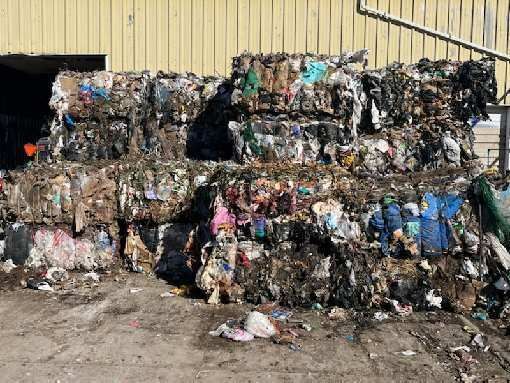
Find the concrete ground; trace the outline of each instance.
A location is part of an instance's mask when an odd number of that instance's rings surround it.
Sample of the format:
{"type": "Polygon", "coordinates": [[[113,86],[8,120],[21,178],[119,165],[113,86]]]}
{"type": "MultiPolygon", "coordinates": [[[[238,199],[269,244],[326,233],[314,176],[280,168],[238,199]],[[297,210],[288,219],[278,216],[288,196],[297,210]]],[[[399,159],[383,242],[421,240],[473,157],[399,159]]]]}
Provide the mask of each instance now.
{"type": "Polygon", "coordinates": [[[301,382],[348,382],[461,381],[461,373],[464,380],[502,382],[510,380],[510,338],[496,321],[471,321],[472,325],[458,315],[442,313],[417,313],[405,318],[393,317],[381,322],[372,319],[372,314],[358,314],[354,320],[342,321],[330,320],[325,313],[304,310],[295,312],[293,318],[300,318],[313,327],[311,332],[304,331],[299,341],[301,349],[295,350],[267,339],[258,339],[245,343],[237,343],[207,334],[228,318],[238,318],[251,309],[250,305],[206,305],[202,300],[178,297],[161,298],[160,294],[171,289],[165,282],[133,274],[124,274],[114,279],[111,275],[96,286],[82,285],[49,292],[17,288],[0,290],[0,382],[301,382]],[[490,348],[487,352],[473,350],[469,353],[477,362],[460,361],[449,351],[449,347],[468,345],[473,335],[463,329],[468,324],[486,334],[490,348]],[[417,355],[405,356],[400,352],[411,349],[417,355]],[[129,291],[133,288],[144,289],[135,293],[129,291]]]}

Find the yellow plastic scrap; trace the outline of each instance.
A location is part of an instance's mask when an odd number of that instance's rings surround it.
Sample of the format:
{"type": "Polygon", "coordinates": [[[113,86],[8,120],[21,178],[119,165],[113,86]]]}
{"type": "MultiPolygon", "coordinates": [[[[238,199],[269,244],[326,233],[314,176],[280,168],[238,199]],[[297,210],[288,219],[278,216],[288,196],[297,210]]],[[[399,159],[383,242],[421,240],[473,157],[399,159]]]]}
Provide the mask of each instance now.
{"type": "Polygon", "coordinates": [[[483,174],[489,176],[495,175],[498,174],[499,171],[498,170],[496,167],[491,167],[483,171],[483,174]]]}
{"type": "Polygon", "coordinates": [[[189,296],[191,291],[191,287],[188,285],[181,285],[180,287],[176,287],[171,289],[170,292],[178,296],[185,297],[185,296],[189,296]]]}
{"type": "Polygon", "coordinates": [[[340,163],[343,167],[347,167],[347,168],[351,167],[355,159],[355,155],[352,153],[348,155],[342,157],[340,163]]]}

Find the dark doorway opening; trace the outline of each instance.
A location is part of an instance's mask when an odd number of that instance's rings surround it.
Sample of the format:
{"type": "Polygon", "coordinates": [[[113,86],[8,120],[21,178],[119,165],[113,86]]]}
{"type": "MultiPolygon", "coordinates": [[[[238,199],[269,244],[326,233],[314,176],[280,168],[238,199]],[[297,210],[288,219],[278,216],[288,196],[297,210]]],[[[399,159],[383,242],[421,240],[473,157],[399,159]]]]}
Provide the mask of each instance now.
{"type": "Polygon", "coordinates": [[[52,114],[48,104],[51,94],[52,84],[59,70],[70,70],[86,72],[106,69],[106,55],[44,55],[40,56],[24,55],[6,55],[0,57],[0,82],[4,88],[0,95],[0,169],[13,169],[27,163],[31,159],[26,155],[23,147],[27,143],[37,144],[38,140],[48,135],[52,114]]]}

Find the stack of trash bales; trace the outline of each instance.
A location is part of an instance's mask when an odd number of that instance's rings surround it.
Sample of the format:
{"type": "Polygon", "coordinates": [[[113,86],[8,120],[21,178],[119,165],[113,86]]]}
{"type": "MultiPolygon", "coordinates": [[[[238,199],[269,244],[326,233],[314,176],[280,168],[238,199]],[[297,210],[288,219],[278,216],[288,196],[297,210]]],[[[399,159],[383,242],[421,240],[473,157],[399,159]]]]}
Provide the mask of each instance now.
{"type": "Polygon", "coordinates": [[[495,100],[494,62],[488,60],[460,62],[422,60],[414,65],[393,64],[379,70],[362,70],[367,51],[337,56],[296,54],[244,55],[234,58],[232,79],[169,73],[62,72],[57,76],[50,104],[56,114],[51,129],[51,156],[23,169],[2,174],[0,194],[0,258],[35,268],[107,269],[119,255],[131,271],[163,274],[173,281],[195,281],[211,303],[244,301],[257,302],[275,301],[290,306],[336,305],[361,309],[384,306],[404,316],[414,309],[452,308],[459,311],[482,310],[501,316],[510,311],[508,300],[510,227],[506,209],[506,180],[478,178],[480,171],[474,159],[472,126],[487,116],[486,103],[495,100]],[[478,205],[482,205],[482,221],[491,233],[479,233],[478,205]],[[240,162],[200,162],[195,159],[220,160],[232,158],[240,162]]]}
{"type": "Polygon", "coordinates": [[[378,70],[358,70],[351,57],[362,57],[362,52],[348,57],[284,54],[258,55],[244,54],[234,59],[232,104],[237,107],[242,117],[229,124],[236,159],[243,163],[260,162],[320,163],[341,165],[359,174],[385,174],[460,166],[473,160],[473,141],[472,126],[481,118],[487,118],[486,103],[495,101],[497,88],[493,60],[458,62],[421,60],[418,64],[406,65],[396,63],[378,70]]]}
{"type": "MultiPolygon", "coordinates": [[[[197,275],[197,283],[212,303],[247,300],[254,302],[276,301],[288,305],[332,304],[358,308],[385,306],[404,316],[413,308],[426,309],[445,307],[467,312],[480,302],[482,285],[476,270],[484,268],[484,261],[479,259],[480,232],[470,184],[480,170],[473,158],[472,126],[478,119],[487,118],[485,103],[495,100],[496,88],[493,61],[439,62],[422,61],[413,65],[394,64],[380,70],[360,71],[344,60],[307,55],[243,55],[234,59],[232,101],[241,117],[229,125],[236,159],[247,165],[229,169],[212,184],[216,189],[213,215],[208,228],[211,238],[202,248],[203,264],[197,275]]],[[[490,272],[501,275],[495,262],[490,272]]]]}
{"type": "Polygon", "coordinates": [[[54,164],[39,164],[23,170],[9,171],[4,181],[0,201],[2,221],[5,225],[5,244],[2,248],[1,258],[12,259],[15,264],[36,268],[60,267],[66,269],[107,269],[121,256],[131,270],[142,272],[156,272],[160,274],[171,274],[176,280],[193,279],[192,270],[199,256],[198,249],[191,248],[184,250],[198,222],[207,220],[209,214],[208,193],[208,178],[215,168],[211,165],[191,162],[163,161],[157,158],[140,158],[135,161],[131,158],[120,160],[99,160],[87,163],[65,161],[54,164]],[[193,262],[188,266],[185,261],[192,258],[193,262]]]}
{"type": "MultiPolygon", "coordinates": [[[[105,71],[86,73],[63,71],[55,78],[50,106],[55,113],[49,137],[51,152],[25,169],[9,172],[4,193],[0,192],[3,212],[8,217],[0,220],[6,227],[7,249],[2,251],[4,258],[10,258],[15,254],[22,254],[15,262],[32,266],[44,265],[49,267],[58,262],[39,251],[38,262],[32,262],[28,255],[44,245],[34,233],[44,229],[44,243],[51,243],[50,235],[65,236],[65,246],[70,249],[85,237],[92,238],[99,229],[107,233],[112,243],[111,255],[94,263],[62,261],[58,264],[66,268],[106,268],[114,259],[113,254],[120,251],[131,269],[138,271],[183,274],[192,279],[183,265],[182,251],[199,218],[207,214],[191,205],[195,197],[204,193],[209,171],[207,166],[183,160],[187,157],[211,159],[224,159],[230,157],[231,147],[228,143],[227,127],[229,119],[230,89],[227,81],[222,78],[160,72],[156,76],[147,72],[114,73],[105,71]],[[27,247],[21,252],[12,247],[23,240],[27,247]]],[[[69,251],[57,257],[71,258],[69,251]]],[[[61,248],[61,241],[54,242],[54,247],[61,248]]]]}

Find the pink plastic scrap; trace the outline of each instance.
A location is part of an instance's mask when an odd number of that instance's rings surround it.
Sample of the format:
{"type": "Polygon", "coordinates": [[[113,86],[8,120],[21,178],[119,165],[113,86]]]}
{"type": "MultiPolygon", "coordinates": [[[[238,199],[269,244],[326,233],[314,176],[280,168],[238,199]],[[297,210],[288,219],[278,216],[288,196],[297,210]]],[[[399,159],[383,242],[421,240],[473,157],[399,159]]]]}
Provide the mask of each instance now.
{"type": "Polygon", "coordinates": [[[242,342],[251,341],[254,339],[254,335],[250,333],[249,332],[239,328],[234,328],[236,329],[229,329],[224,331],[221,335],[223,337],[231,340],[236,341],[242,342]]]}
{"type": "Polygon", "coordinates": [[[236,218],[234,214],[229,213],[228,209],[222,206],[218,208],[216,213],[210,224],[211,233],[214,235],[218,234],[218,230],[221,225],[229,225],[235,227],[236,218]]]}

